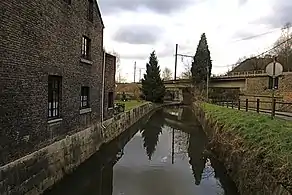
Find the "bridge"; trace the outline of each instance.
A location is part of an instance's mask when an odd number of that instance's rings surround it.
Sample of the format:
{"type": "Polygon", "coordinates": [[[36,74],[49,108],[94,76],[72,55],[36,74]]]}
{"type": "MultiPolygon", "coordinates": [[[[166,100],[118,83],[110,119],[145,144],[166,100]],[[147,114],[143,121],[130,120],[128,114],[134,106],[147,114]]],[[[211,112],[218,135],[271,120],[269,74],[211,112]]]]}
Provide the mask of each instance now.
{"type": "MultiPolygon", "coordinates": [[[[228,75],[215,76],[211,77],[209,83],[209,88],[214,88],[233,89],[237,89],[241,92],[249,91],[248,90],[248,86],[250,86],[251,84],[248,85],[248,81],[253,79],[255,78],[259,79],[260,78],[264,79],[268,77],[267,73],[261,70],[257,71],[233,72],[226,74],[228,75]]],[[[167,91],[174,94],[174,99],[178,101],[180,101],[184,100],[184,96],[186,96],[188,91],[192,86],[191,80],[189,79],[181,79],[177,80],[174,80],[164,81],[165,86],[167,91]]],[[[283,75],[287,75],[292,76],[291,72],[284,72],[283,75]]]]}
{"type": "MultiPolygon", "coordinates": [[[[249,90],[248,88],[253,86],[252,82],[253,83],[259,80],[263,82],[267,79],[266,83],[268,83],[268,74],[261,70],[256,71],[234,72],[229,73],[225,75],[215,76],[211,77],[209,83],[209,88],[214,88],[233,89],[237,89],[241,92],[245,93],[249,90]]],[[[177,80],[170,80],[164,81],[167,93],[166,92],[166,97],[173,101],[182,101],[188,99],[187,95],[190,95],[191,87],[192,89],[192,84],[190,79],[179,79],[177,80]]],[[[283,75],[292,76],[292,72],[284,72],[283,75]]],[[[141,83],[135,83],[137,90],[141,87],[141,83]]],[[[128,84],[123,84],[126,85],[128,84]]]]}

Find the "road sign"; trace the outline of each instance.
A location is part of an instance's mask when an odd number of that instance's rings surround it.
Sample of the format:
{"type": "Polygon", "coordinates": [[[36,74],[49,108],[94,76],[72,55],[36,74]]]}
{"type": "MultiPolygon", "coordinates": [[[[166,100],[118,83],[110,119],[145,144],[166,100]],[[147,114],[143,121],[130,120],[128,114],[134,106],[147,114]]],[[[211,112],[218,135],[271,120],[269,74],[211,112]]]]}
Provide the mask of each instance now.
{"type": "Polygon", "coordinates": [[[283,72],[283,67],[280,63],[276,62],[275,65],[275,74],[273,74],[273,68],[274,62],[272,62],[266,66],[266,72],[269,76],[273,77],[274,76],[276,77],[281,75],[283,72]]]}

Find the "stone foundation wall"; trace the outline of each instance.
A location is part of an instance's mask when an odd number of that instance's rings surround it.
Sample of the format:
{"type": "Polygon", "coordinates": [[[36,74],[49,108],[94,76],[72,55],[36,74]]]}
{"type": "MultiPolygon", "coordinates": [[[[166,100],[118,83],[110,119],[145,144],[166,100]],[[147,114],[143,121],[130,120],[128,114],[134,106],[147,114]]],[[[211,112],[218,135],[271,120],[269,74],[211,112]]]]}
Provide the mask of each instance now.
{"type": "Polygon", "coordinates": [[[118,115],[104,122],[103,126],[100,124],[95,124],[84,130],[74,134],[52,144],[26,156],[10,163],[0,167],[0,195],[17,194],[40,194],[60,180],[65,175],[71,172],[97,151],[102,144],[111,141],[156,107],[150,103],[146,103],[134,109],[118,115]]]}

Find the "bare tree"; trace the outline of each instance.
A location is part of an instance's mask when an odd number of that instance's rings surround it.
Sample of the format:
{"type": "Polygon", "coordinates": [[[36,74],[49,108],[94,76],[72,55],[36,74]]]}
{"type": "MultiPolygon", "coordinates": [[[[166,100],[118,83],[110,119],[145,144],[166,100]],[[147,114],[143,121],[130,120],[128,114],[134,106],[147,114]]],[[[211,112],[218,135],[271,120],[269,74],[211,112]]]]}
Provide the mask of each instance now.
{"type": "Polygon", "coordinates": [[[183,79],[190,79],[192,77],[191,68],[191,63],[184,63],[184,71],[181,73],[180,78],[183,79]]]}
{"type": "Polygon", "coordinates": [[[171,80],[172,78],[172,71],[168,68],[167,67],[163,70],[162,77],[164,80],[171,80]]]}

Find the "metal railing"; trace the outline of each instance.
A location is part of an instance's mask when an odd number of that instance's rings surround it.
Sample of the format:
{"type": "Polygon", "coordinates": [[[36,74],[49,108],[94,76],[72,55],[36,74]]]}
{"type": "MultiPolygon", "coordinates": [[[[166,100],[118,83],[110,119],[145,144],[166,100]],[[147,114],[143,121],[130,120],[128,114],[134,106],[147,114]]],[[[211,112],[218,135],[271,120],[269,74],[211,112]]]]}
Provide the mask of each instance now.
{"type": "Polygon", "coordinates": [[[246,112],[251,111],[255,111],[258,113],[262,112],[265,113],[272,113],[274,108],[275,112],[275,115],[283,116],[288,117],[292,119],[292,102],[282,102],[274,101],[274,106],[272,101],[260,101],[260,99],[255,100],[257,101],[247,99],[243,100],[238,99],[240,100],[235,101],[229,100],[228,101],[222,100],[212,100],[212,104],[213,103],[217,105],[229,108],[241,110],[245,110],[246,112]]]}
{"type": "MultiPolygon", "coordinates": [[[[212,78],[225,78],[240,77],[257,76],[264,76],[268,74],[264,71],[266,70],[253,70],[255,71],[250,71],[234,72],[230,72],[224,75],[220,75],[216,76],[217,75],[212,76],[212,78]]],[[[283,72],[286,73],[292,73],[292,71],[288,70],[289,71],[283,72]]]]}

